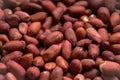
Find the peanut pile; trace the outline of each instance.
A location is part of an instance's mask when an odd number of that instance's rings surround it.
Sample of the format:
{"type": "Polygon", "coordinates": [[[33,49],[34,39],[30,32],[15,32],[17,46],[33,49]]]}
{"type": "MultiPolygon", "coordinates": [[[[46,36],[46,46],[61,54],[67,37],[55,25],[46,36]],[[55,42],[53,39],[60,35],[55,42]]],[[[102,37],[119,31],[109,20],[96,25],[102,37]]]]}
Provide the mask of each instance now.
{"type": "Polygon", "coordinates": [[[120,80],[120,11],[118,10],[120,7],[120,0],[0,0],[0,80],[120,80]]]}

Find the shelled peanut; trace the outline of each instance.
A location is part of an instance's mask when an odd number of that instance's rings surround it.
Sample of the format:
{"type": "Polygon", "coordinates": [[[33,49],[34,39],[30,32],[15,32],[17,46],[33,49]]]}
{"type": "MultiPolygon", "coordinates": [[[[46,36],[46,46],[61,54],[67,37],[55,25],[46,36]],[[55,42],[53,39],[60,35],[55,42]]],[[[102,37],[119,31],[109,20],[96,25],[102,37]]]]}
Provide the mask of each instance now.
{"type": "Polygon", "coordinates": [[[119,80],[120,78],[120,14],[115,8],[116,3],[120,0],[0,0],[0,80],[119,80]]]}

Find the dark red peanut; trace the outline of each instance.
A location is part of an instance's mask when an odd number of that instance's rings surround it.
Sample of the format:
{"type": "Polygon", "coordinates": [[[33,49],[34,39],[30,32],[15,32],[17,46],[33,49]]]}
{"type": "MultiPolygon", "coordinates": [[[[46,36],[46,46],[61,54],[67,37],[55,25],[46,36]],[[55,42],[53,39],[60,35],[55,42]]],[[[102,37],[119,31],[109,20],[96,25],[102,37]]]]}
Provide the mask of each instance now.
{"type": "Polygon", "coordinates": [[[106,26],[101,19],[97,18],[90,18],[88,22],[92,25],[93,25],[93,27],[101,28],[102,27],[106,27],[106,26]]]}
{"type": "Polygon", "coordinates": [[[45,12],[38,12],[30,16],[30,19],[33,21],[37,21],[44,22],[47,17],[47,13],[45,12]]]}
{"type": "Polygon", "coordinates": [[[68,15],[63,15],[63,21],[66,21],[64,22],[69,21],[73,23],[77,21],[78,19],[70,16],[68,15]]]}
{"type": "Polygon", "coordinates": [[[84,58],[86,58],[87,55],[85,51],[84,51],[82,47],[75,47],[73,50],[71,55],[71,59],[80,59],[80,60],[84,58]]]}
{"type": "Polygon", "coordinates": [[[13,14],[17,14],[15,15],[19,16],[19,18],[23,21],[29,21],[30,20],[30,16],[27,12],[21,11],[17,11],[13,14]]]}
{"type": "Polygon", "coordinates": [[[40,31],[39,32],[37,36],[35,37],[41,42],[43,42],[46,38],[51,32],[49,29],[46,29],[44,32],[40,31]]]}
{"type": "Polygon", "coordinates": [[[42,25],[42,28],[45,29],[50,29],[48,28],[52,27],[53,18],[50,16],[51,17],[47,17],[45,21],[42,25]]]}
{"type": "Polygon", "coordinates": [[[40,73],[40,77],[39,80],[49,80],[50,76],[50,72],[48,71],[44,71],[40,73]]]}
{"type": "Polygon", "coordinates": [[[23,41],[13,40],[15,41],[11,41],[4,44],[3,47],[5,50],[10,51],[21,50],[25,48],[25,42],[23,41]]]}
{"type": "Polygon", "coordinates": [[[107,30],[104,28],[100,28],[99,30],[98,28],[98,32],[102,37],[102,41],[107,41],[109,38],[107,30]]]}
{"type": "Polygon", "coordinates": [[[115,44],[111,45],[111,51],[115,54],[120,54],[120,44],[115,44]]]}
{"type": "Polygon", "coordinates": [[[99,47],[98,46],[94,44],[90,44],[88,47],[88,55],[92,58],[94,59],[98,57],[100,53],[99,47]]]}
{"type": "Polygon", "coordinates": [[[88,37],[94,41],[98,43],[100,43],[102,40],[102,38],[98,32],[93,28],[88,28],[86,29],[87,35],[88,37]]]}
{"type": "Polygon", "coordinates": [[[63,43],[62,49],[62,53],[63,59],[64,57],[67,61],[70,57],[72,52],[72,44],[67,40],[66,39],[63,43]]]}
{"type": "Polygon", "coordinates": [[[69,66],[68,62],[61,56],[57,56],[55,62],[56,60],[56,64],[64,70],[67,71],[67,70],[69,66]]]}
{"type": "Polygon", "coordinates": [[[40,56],[38,56],[34,58],[33,61],[33,65],[37,67],[41,67],[40,68],[44,66],[45,63],[44,62],[43,58],[40,56]]]}
{"type": "Polygon", "coordinates": [[[120,41],[120,32],[116,33],[115,33],[110,36],[109,42],[112,44],[117,44],[118,43],[119,45],[120,41]]]}
{"type": "Polygon", "coordinates": [[[19,32],[17,28],[11,28],[9,31],[9,39],[12,40],[20,40],[22,37],[21,33],[19,32]]]}
{"type": "Polygon", "coordinates": [[[28,34],[31,35],[36,35],[39,31],[41,27],[41,22],[35,22],[31,23],[31,24],[28,29],[28,34]]]}
{"type": "Polygon", "coordinates": [[[114,27],[119,24],[120,24],[120,18],[119,13],[115,12],[113,12],[110,17],[110,23],[112,27],[114,27]]]}
{"type": "Polygon", "coordinates": [[[53,44],[55,44],[61,42],[63,38],[63,34],[59,31],[55,31],[51,33],[45,38],[44,43],[45,45],[49,46],[53,44]]]}
{"type": "Polygon", "coordinates": [[[88,2],[84,0],[85,1],[79,1],[74,3],[75,6],[79,6],[88,7],[88,2]]]}
{"type": "Polygon", "coordinates": [[[71,69],[72,73],[77,74],[81,72],[82,70],[82,64],[80,60],[78,59],[73,59],[70,64],[70,71],[71,69]],[[74,65],[74,66],[73,67],[73,65],[74,65]]]}
{"type": "Polygon", "coordinates": [[[43,56],[42,56],[45,61],[50,61],[54,59],[55,57],[59,55],[61,48],[59,45],[53,44],[55,45],[51,45],[43,54],[43,56]]]}
{"type": "Polygon", "coordinates": [[[14,51],[8,54],[3,57],[2,57],[1,61],[5,63],[6,63],[10,60],[13,60],[17,62],[20,61],[21,57],[22,59],[23,53],[20,51],[14,51]]]}
{"type": "Polygon", "coordinates": [[[35,67],[36,66],[32,66],[28,68],[26,72],[27,77],[31,80],[38,80],[40,75],[40,71],[39,68],[35,67]]]}
{"type": "Polygon", "coordinates": [[[26,69],[32,65],[33,58],[33,54],[32,53],[28,53],[23,56],[22,57],[20,61],[20,65],[21,65],[26,69]]]}
{"type": "Polygon", "coordinates": [[[40,52],[38,48],[36,48],[38,47],[31,43],[27,45],[25,49],[27,51],[25,52],[31,53],[35,56],[41,55],[40,54],[40,52]]]}
{"type": "Polygon", "coordinates": [[[76,46],[83,47],[85,47],[92,43],[92,40],[88,39],[83,39],[79,40],[76,44],[76,46]]]}
{"type": "Polygon", "coordinates": [[[77,28],[76,31],[77,40],[80,40],[86,37],[86,32],[84,28],[80,27],[81,28],[77,28]]]}
{"type": "Polygon", "coordinates": [[[52,1],[48,0],[44,1],[41,2],[43,3],[41,3],[43,8],[48,12],[51,13],[56,7],[53,3],[52,1]],[[49,7],[49,5],[50,5],[50,6],[49,7]]]}
{"type": "Polygon", "coordinates": [[[109,76],[119,75],[120,73],[120,65],[118,63],[110,61],[105,61],[101,64],[100,64],[99,68],[100,68],[101,73],[109,76]],[[113,67],[110,67],[111,66],[113,67]]]}
{"type": "Polygon", "coordinates": [[[114,53],[113,53],[110,51],[106,51],[108,50],[104,51],[103,51],[101,56],[103,56],[101,57],[105,60],[109,60],[113,61],[115,57],[114,53]]]}
{"type": "Polygon", "coordinates": [[[45,64],[44,67],[46,70],[51,71],[56,67],[56,63],[54,62],[49,62],[45,64]]]}
{"type": "Polygon", "coordinates": [[[83,27],[84,26],[84,22],[82,21],[76,21],[74,24],[73,30],[74,29],[75,30],[80,27],[83,27]]]}
{"type": "Polygon", "coordinates": [[[23,67],[19,64],[16,62],[12,60],[9,60],[7,63],[7,67],[9,72],[11,72],[14,76],[15,74],[15,77],[19,80],[24,80],[25,76],[25,71],[23,67]]]}
{"type": "Polygon", "coordinates": [[[61,2],[58,2],[57,5],[57,7],[62,7],[64,11],[65,13],[67,9],[67,6],[61,2]]]}
{"type": "Polygon", "coordinates": [[[63,75],[63,71],[62,68],[61,68],[57,66],[55,66],[57,67],[52,70],[54,71],[52,71],[50,76],[50,80],[62,80],[63,75]]]}
{"type": "Polygon", "coordinates": [[[10,15],[5,17],[5,18],[9,25],[11,25],[11,27],[17,27],[18,23],[19,25],[20,19],[17,15],[12,14],[10,15]]]}
{"type": "Polygon", "coordinates": [[[22,36],[24,37],[24,39],[28,45],[29,44],[31,43],[37,46],[39,43],[37,39],[27,35],[22,36]]]}
{"type": "Polygon", "coordinates": [[[69,28],[73,28],[73,24],[69,21],[68,21],[64,23],[61,31],[64,33],[65,33],[65,31],[69,28]]]}
{"type": "Polygon", "coordinates": [[[104,7],[100,7],[97,12],[97,16],[105,23],[109,22],[110,14],[109,10],[107,9],[109,8],[104,7]]]}
{"type": "Polygon", "coordinates": [[[77,6],[73,5],[75,6],[70,6],[68,9],[69,14],[73,16],[79,16],[84,14],[85,12],[85,8],[82,6],[77,6]]]}
{"type": "Polygon", "coordinates": [[[96,62],[92,59],[82,59],[81,62],[84,70],[90,70],[94,67],[95,63],[96,62]]]}
{"type": "Polygon", "coordinates": [[[58,22],[61,18],[64,12],[64,9],[62,7],[58,7],[54,9],[52,13],[55,20],[56,21],[58,22]]]}
{"type": "Polygon", "coordinates": [[[1,23],[0,28],[0,33],[5,33],[9,31],[10,27],[11,26],[7,23],[2,21],[0,21],[0,25],[1,23]]]}
{"type": "Polygon", "coordinates": [[[75,46],[76,45],[77,39],[76,35],[73,29],[72,28],[68,28],[65,32],[65,38],[70,41],[73,46],[75,46]],[[69,35],[70,34],[72,35],[69,35]]]}
{"type": "Polygon", "coordinates": [[[92,80],[97,76],[99,75],[99,71],[96,69],[92,69],[92,70],[84,72],[83,74],[86,78],[90,78],[92,80]]]}

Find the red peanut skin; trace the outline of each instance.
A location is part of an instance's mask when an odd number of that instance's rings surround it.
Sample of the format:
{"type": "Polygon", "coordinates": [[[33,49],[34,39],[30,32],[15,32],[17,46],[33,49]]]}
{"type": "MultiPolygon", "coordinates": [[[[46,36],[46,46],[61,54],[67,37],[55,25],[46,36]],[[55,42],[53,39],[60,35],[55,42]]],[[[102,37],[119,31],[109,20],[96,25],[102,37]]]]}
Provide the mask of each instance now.
{"type": "Polygon", "coordinates": [[[33,35],[32,36],[37,34],[39,31],[41,27],[41,23],[39,22],[35,22],[31,23],[31,24],[28,29],[28,30],[29,35],[33,35]]]}
{"type": "Polygon", "coordinates": [[[109,42],[112,44],[119,44],[120,42],[120,32],[116,33],[115,33],[110,36],[109,42]]]}
{"type": "Polygon", "coordinates": [[[70,70],[71,70],[73,74],[77,74],[81,72],[82,70],[82,64],[80,60],[78,59],[73,59],[70,64],[70,70]],[[74,66],[73,67],[73,65],[74,65],[74,66]]]}
{"type": "Polygon", "coordinates": [[[38,80],[40,75],[40,71],[38,67],[32,66],[28,68],[26,72],[27,77],[31,80],[38,80]]]}
{"type": "Polygon", "coordinates": [[[99,43],[103,40],[102,39],[99,33],[93,28],[88,28],[86,29],[87,35],[88,37],[94,41],[98,43],[99,43]]]}
{"type": "Polygon", "coordinates": [[[4,44],[3,47],[5,50],[10,51],[21,50],[25,48],[25,42],[23,41],[13,40],[15,41],[11,41],[4,44]]]}
{"type": "Polygon", "coordinates": [[[53,69],[52,73],[51,71],[50,80],[62,80],[63,75],[63,71],[62,68],[61,68],[57,66],[55,67],[57,68],[53,69]]]}
{"type": "Polygon", "coordinates": [[[39,80],[49,80],[50,76],[50,72],[48,71],[44,71],[40,73],[40,75],[39,80]]]}
{"type": "Polygon", "coordinates": [[[49,45],[55,44],[61,42],[63,38],[63,34],[59,31],[55,31],[53,32],[46,37],[44,41],[44,44],[47,46],[51,46],[49,45]]]}
{"type": "Polygon", "coordinates": [[[61,49],[59,45],[53,44],[55,45],[50,46],[43,54],[43,56],[42,56],[45,61],[50,61],[54,59],[57,55],[59,55],[61,49]]]}
{"type": "Polygon", "coordinates": [[[94,59],[98,57],[100,53],[99,47],[98,46],[94,44],[90,44],[88,47],[88,55],[92,58],[94,59]]]}
{"type": "Polygon", "coordinates": [[[20,64],[26,69],[32,65],[33,58],[33,54],[32,53],[28,53],[23,56],[22,57],[20,61],[20,64]]]}
{"type": "Polygon", "coordinates": [[[9,71],[14,74],[17,79],[20,80],[24,80],[25,76],[25,70],[21,65],[14,61],[10,60],[7,62],[8,71],[9,71]]]}
{"type": "Polygon", "coordinates": [[[120,17],[118,13],[117,12],[113,12],[110,17],[110,23],[112,27],[114,27],[119,24],[120,24],[120,17]]]}
{"type": "Polygon", "coordinates": [[[63,43],[62,49],[62,53],[63,59],[64,57],[67,61],[70,57],[72,52],[72,44],[67,40],[66,39],[63,43]]]}
{"type": "Polygon", "coordinates": [[[5,63],[6,63],[10,60],[13,60],[17,62],[20,61],[21,57],[22,59],[23,53],[20,51],[14,51],[8,54],[3,57],[2,57],[1,61],[5,63]]]}
{"type": "Polygon", "coordinates": [[[70,41],[73,46],[75,46],[76,45],[77,39],[76,35],[73,29],[72,28],[68,28],[65,32],[65,38],[70,41]],[[70,34],[72,35],[69,35],[70,34]]]}

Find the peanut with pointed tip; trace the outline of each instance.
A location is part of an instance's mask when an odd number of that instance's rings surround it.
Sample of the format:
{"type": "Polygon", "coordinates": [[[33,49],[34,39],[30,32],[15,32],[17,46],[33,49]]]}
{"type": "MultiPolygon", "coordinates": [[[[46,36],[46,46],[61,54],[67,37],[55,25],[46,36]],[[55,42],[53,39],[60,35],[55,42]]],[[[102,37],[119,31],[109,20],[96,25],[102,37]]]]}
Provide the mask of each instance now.
{"type": "Polygon", "coordinates": [[[36,22],[34,21],[40,22],[38,21],[43,22],[44,22],[47,17],[47,13],[45,12],[38,12],[30,16],[31,21],[33,21],[36,22]]]}
{"type": "Polygon", "coordinates": [[[43,67],[45,63],[42,57],[40,56],[38,56],[34,58],[32,62],[34,66],[42,68],[43,67]]]}
{"type": "Polygon", "coordinates": [[[57,56],[55,61],[57,65],[63,69],[63,70],[67,71],[69,66],[68,62],[61,56],[57,56]]]}
{"type": "Polygon", "coordinates": [[[46,61],[51,61],[52,60],[59,55],[61,48],[59,45],[55,44],[51,45],[46,51],[45,50],[42,56],[45,62],[46,61]]]}
{"type": "Polygon", "coordinates": [[[62,7],[58,7],[54,9],[52,13],[55,20],[57,22],[60,20],[64,12],[64,9],[62,7]]]}
{"type": "Polygon", "coordinates": [[[98,32],[93,28],[88,28],[86,29],[87,35],[88,37],[94,41],[98,43],[101,43],[102,39],[102,38],[98,32]]]}
{"type": "Polygon", "coordinates": [[[33,54],[32,53],[28,53],[26,54],[21,57],[20,64],[21,65],[26,69],[32,65],[33,58],[33,54]]]}

